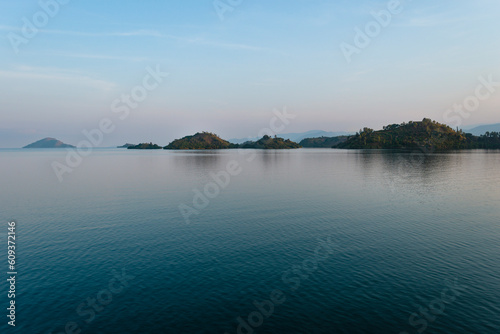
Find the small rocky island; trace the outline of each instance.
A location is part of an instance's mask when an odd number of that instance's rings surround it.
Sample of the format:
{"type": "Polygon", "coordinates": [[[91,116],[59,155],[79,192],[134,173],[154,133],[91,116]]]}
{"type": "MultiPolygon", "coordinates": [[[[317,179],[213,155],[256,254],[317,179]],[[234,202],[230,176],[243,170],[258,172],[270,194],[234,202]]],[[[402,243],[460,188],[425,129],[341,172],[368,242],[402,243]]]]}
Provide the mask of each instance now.
{"type": "Polygon", "coordinates": [[[36,148],[74,148],[76,147],[62,142],[54,138],[48,137],[22,147],[27,149],[36,148]]]}
{"type": "Polygon", "coordinates": [[[130,147],[137,146],[134,144],[127,143],[121,146],[117,146],[117,148],[126,148],[128,149],[130,147]]]}

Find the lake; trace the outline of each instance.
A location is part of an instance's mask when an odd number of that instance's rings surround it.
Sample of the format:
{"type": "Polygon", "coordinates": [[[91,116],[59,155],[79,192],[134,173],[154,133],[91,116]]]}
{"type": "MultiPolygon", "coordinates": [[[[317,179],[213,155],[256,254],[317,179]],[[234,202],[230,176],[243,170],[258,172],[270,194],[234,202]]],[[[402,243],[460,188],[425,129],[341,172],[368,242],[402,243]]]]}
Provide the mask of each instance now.
{"type": "MultiPolygon", "coordinates": [[[[500,151],[483,150],[437,153],[320,149],[269,151],[137,151],[122,149],[96,149],[59,182],[51,166],[53,161],[65,162],[66,150],[0,150],[2,239],[6,240],[8,220],[17,221],[16,327],[8,330],[13,333],[331,333],[500,333],[500,151]]],[[[2,310],[6,314],[8,286],[2,278],[2,310]]],[[[4,250],[4,277],[8,279],[6,246],[4,250]]],[[[4,314],[0,332],[7,332],[7,320],[4,314]]]]}

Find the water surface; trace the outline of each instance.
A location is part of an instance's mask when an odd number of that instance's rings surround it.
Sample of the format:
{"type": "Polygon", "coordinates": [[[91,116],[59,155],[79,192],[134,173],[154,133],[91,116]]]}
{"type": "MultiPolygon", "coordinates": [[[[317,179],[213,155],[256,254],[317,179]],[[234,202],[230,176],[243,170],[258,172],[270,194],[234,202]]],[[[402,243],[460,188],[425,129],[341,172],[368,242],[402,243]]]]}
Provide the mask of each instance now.
{"type": "MultiPolygon", "coordinates": [[[[239,333],[290,333],[446,333],[499,333],[500,327],[500,151],[465,151],[423,155],[416,152],[360,151],[309,149],[286,151],[247,151],[245,156],[238,150],[190,152],[106,149],[96,150],[59,183],[50,165],[54,161],[64,162],[66,150],[0,150],[1,221],[18,220],[18,308],[16,328],[8,331],[20,333],[60,333],[68,323],[74,322],[83,333],[238,333],[238,317],[246,321],[239,333]],[[215,189],[212,176],[226,170],[229,161],[241,168],[225,188],[215,189]],[[260,319],[255,302],[263,307],[277,288],[283,301],[260,319]],[[193,197],[207,186],[213,195],[204,206],[194,207],[193,197]],[[178,209],[183,204],[198,210],[186,220],[178,209]],[[451,296],[449,285],[455,288],[454,300],[439,304],[444,290],[451,296]],[[99,297],[103,302],[93,310],[85,303],[99,297]],[[315,251],[325,243],[329,245],[319,261],[315,251]],[[112,279],[123,275],[125,284],[112,279]]],[[[2,333],[7,329],[5,318],[0,327],[2,333]]],[[[9,302],[3,293],[3,305],[9,302]]]]}

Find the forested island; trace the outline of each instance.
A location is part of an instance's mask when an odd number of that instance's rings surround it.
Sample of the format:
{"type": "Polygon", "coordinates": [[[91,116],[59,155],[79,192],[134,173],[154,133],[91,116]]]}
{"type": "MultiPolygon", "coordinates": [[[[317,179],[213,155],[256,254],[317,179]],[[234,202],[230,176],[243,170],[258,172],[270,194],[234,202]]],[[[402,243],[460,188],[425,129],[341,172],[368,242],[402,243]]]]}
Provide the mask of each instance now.
{"type": "Polygon", "coordinates": [[[162,147],[156,144],[154,144],[150,142],[151,143],[143,143],[136,145],[128,146],[127,149],[142,149],[149,150],[162,149],[162,147]]]}
{"type": "Polygon", "coordinates": [[[266,135],[258,141],[249,141],[239,145],[238,148],[249,149],[296,149],[302,147],[299,144],[290,140],[289,139],[285,140],[276,136],[274,138],[266,135]]]}
{"type": "Polygon", "coordinates": [[[459,130],[455,130],[448,126],[429,119],[425,118],[421,121],[411,121],[407,123],[388,125],[377,131],[366,127],[352,136],[323,137],[315,138],[307,138],[298,143],[275,136],[273,137],[267,135],[256,141],[248,141],[242,144],[233,144],[210,132],[201,132],[175,140],[168,145],[164,147],[151,143],[145,143],[134,146],[129,146],[128,149],[152,149],[185,150],[232,149],[238,148],[245,149],[295,149],[303,147],[308,148],[370,149],[404,149],[425,148],[437,150],[478,149],[500,149],[500,132],[487,132],[483,135],[477,136],[459,130]]]}
{"type": "Polygon", "coordinates": [[[421,147],[432,148],[436,150],[479,149],[496,149],[500,148],[500,137],[498,132],[487,133],[481,136],[476,136],[466,133],[461,130],[455,130],[448,126],[426,118],[418,122],[411,121],[407,123],[389,125],[378,131],[369,128],[365,128],[361,130],[353,136],[349,137],[346,141],[336,145],[335,148],[352,149],[411,149],[421,147]]]}
{"type": "MultiPolygon", "coordinates": [[[[427,118],[420,121],[411,121],[407,123],[388,125],[377,131],[366,127],[362,129],[354,135],[348,136],[305,138],[298,143],[288,139],[281,138],[277,136],[272,137],[267,135],[256,141],[248,141],[241,144],[235,144],[223,139],[211,132],[201,132],[175,140],[166,146],[151,143],[143,143],[136,145],[128,143],[117,148],[149,150],[199,150],[240,149],[282,149],[313,148],[362,149],[405,149],[426,148],[440,151],[447,150],[474,149],[500,149],[500,132],[492,131],[478,136],[450,127],[427,118]]],[[[53,138],[45,138],[24,147],[25,148],[77,148],[53,138]]]]}
{"type": "Polygon", "coordinates": [[[187,136],[180,139],[175,140],[168,145],[164,147],[164,149],[173,150],[179,150],[214,149],[223,149],[238,148],[238,144],[233,144],[227,141],[222,139],[215,134],[208,132],[201,132],[191,136],[187,136]]]}
{"type": "MultiPolygon", "coordinates": [[[[351,136],[346,136],[307,138],[298,143],[288,139],[284,139],[276,136],[272,137],[267,135],[256,141],[250,141],[240,144],[231,143],[210,132],[201,132],[175,140],[164,147],[151,143],[142,143],[138,145],[126,144],[121,147],[131,149],[138,149],[153,150],[157,149],[176,150],[204,150],[227,149],[295,149],[303,147],[308,148],[370,149],[403,149],[426,148],[436,150],[481,149],[500,149],[500,132],[487,132],[479,137],[451,127],[426,118],[421,121],[411,121],[407,123],[388,125],[377,131],[366,127],[351,136]]],[[[58,142],[51,138],[47,138],[44,142],[48,142],[60,148],[62,143],[58,142]]],[[[26,147],[33,147],[32,145],[26,147]]]]}
{"type": "MultiPolygon", "coordinates": [[[[175,140],[168,145],[164,147],[164,149],[171,150],[196,150],[219,149],[233,149],[237,148],[248,149],[293,149],[302,147],[298,143],[275,136],[274,138],[267,135],[257,141],[249,141],[242,144],[234,144],[229,142],[210,132],[201,132],[191,136],[187,136],[180,139],[175,140]]],[[[129,149],[144,149],[141,147],[132,147],[129,149]]]]}

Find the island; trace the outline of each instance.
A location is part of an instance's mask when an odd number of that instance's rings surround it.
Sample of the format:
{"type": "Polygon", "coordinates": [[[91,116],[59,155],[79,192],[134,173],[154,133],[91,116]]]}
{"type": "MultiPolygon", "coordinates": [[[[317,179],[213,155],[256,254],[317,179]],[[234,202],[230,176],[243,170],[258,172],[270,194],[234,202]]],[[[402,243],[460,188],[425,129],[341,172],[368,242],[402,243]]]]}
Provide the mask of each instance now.
{"type": "Polygon", "coordinates": [[[321,136],[323,137],[307,138],[304,139],[298,144],[305,148],[331,148],[339,144],[344,142],[350,137],[346,136],[343,136],[327,137],[321,136]]]}
{"type": "Polygon", "coordinates": [[[215,134],[208,132],[201,132],[191,136],[187,136],[180,139],[175,140],[168,145],[163,148],[169,150],[196,150],[219,149],[225,149],[238,148],[238,144],[233,144],[227,141],[222,139],[215,134]]]}
{"type": "Polygon", "coordinates": [[[382,130],[376,131],[366,127],[343,142],[336,145],[335,148],[352,149],[407,149],[422,148],[438,150],[481,149],[500,149],[500,137],[498,132],[493,132],[478,136],[463,132],[462,130],[455,130],[450,127],[427,118],[425,118],[421,121],[404,123],[384,126],[382,130]]]}
{"type": "Polygon", "coordinates": [[[130,146],[126,148],[128,149],[138,149],[149,150],[162,149],[162,147],[156,144],[152,144],[151,142],[149,143],[142,143],[134,146],[130,146]]]}
{"type": "Polygon", "coordinates": [[[239,148],[246,149],[295,149],[303,147],[299,144],[290,140],[289,139],[285,140],[276,136],[274,138],[266,135],[258,141],[252,142],[254,141],[249,141],[239,145],[239,148]]]}
{"type": "Polygon", "coordinates": [[[127,143],[121,146],[117,146],[117,148],[126,148],[128,149],[130,147],[137,146],[134,144],[127,143]]]}
{"type": "Polygon", "coordinates": [[[282,138],[266,136],[256,141],[248,141],[242,144],[234,144],[221,138],[215,134],[208,132],[201,132],[191,136],[187,136],[180,139],[175,140],[168,145],[164,147],[164,149],[171,150],[195,150],[218,149],[234,149],[238,148],[245,149],[289,149],[300,148],[300,145],[290,140],[285,140],[282,138]]]}
{"type": "Polygon", "coordinates": [[[74,148],[76,147],[62,142],[54,138],[48,137],[22,147],[26,149],[37,148],[74,148]]]}
{"type": "MultiPolygon", "coordinates": [[[[147,150],[209,150],[232,149],[261,149],[265,150],[274,149],[321,148],[354,149],[401,149],[405,150],[418,148],[423,149],[430,149],[438,151],[447,150],[474,149],[500,149],[500,132],[492,131],[477,136],[471,133],[467,133],[457,128],[456,130],[447,125],[439,123],[425,117],[422,121],[411,121],[398,124],[390,124],[377,131],[366,127],[353,135],[343,135],[331,137],[323,136],[303,139],[298,143],[288,139],[266,135],[258,140],[249,140],[240,144],[232,143],[211,132],[199,132],[193,135],[174,140],[165,147],[151,143],[141,143],[137,145],[128,143],[116,147],[121,148],[147,150]]],[[[23,147],[24,148],[76,148],[74,146],[64,143],[54,138],[48,137],[23,147]]]]}

